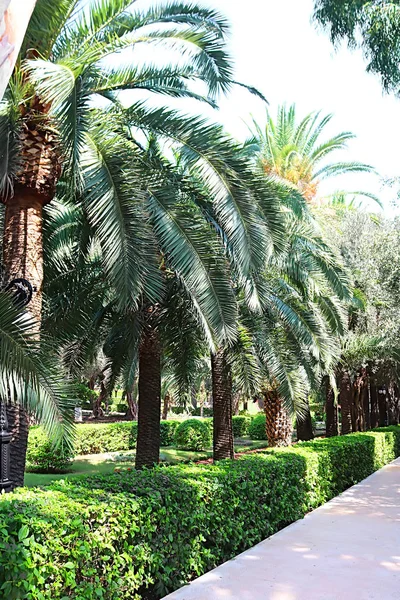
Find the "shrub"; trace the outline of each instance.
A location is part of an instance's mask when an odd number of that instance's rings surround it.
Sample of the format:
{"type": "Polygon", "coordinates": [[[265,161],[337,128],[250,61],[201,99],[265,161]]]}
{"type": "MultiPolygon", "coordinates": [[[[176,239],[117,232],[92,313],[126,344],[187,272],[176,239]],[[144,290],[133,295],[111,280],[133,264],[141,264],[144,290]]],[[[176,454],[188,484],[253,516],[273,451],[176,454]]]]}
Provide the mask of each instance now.
{"type": "Polygon", "coordinates": [[[253,417],[249,425],[248,434],[252,440],[267,440],[266,431],[266,419],[265,415],[260,413],[253,417]]]}
{"type": "Polygon", "coordinates": [[[51,442],[43,429],[39,427],[32,427],[29,433],[29,442],[27,450],[27,470],[32,472],[43,473],[60,473],[67,472],[71,462],[74,457],[74,451],[64,445],[56,446],[51,442]]]}
{"type": "Polygon", "coordinates": [[[235,438],[246,436],[248,434],[249,426],[252,418],[245,416],[233,416],[232,423],[233,421],[233,434],[235,438]]]}
{"type": "Polygon", "coordinates": [[[175,421],[171,420],[169,421],[161,421],[160,426],[161,446],[169,446],[173,445],[175,433],[181,421],[175,421]]]}
{"type": "Polygon", "coordinates": [[[396,456],[400,449],[400,426],[382,430],[297,444],[291,448],[268,450],[233,461],[221,461],[215,465],[184,465],[83,479],[73,483],[55,482],[46,490],[25,490],[3,496],[0,501],[0,519],[2,526],[0,561],[0,595],[8,600],[26,599],[59,600],[69,597],[84,600],[134,600],[159,598],[193,578],[240,553],[364,478],[396,456]]]}
{"type": "MultiPolygon", "coordinates": [[[[213,409],[209,407],[203,407],[203,417],[212,417],[213,415],[213,409]]],[[[201,416],[201,408],[199,407],[196,408],[191,411],[193,416],[201,416]]]]}
{"type": "Polygon", "coordinates": [[[175,439],[174,437],[175,444],[178,449],[195,451],[207,449],[210,445],[211,441],[210,436],[210,429],[207,423],[198,419],[189,419],[182,422],[178,427],[175,433],[175,439]]]}
{"type": "Polygon", "coordinates": [[[136,445],[137,435],[137,422],[133,421],[125,421],[127,422],[105,423],[85,423],[77,426],[77,430],[75,444],[75,449],[76,455],[83,455],[134,449],[136,445]]]}
{"type": "Polygon", "coordinates": [[[79,398],[79,404],[83,409],[92,410],[94,401],[98,398],[99,393],[96,391],[91,389],[85,385],[81,383],[76,385],[77,395],[78,400],[79,398]]]}

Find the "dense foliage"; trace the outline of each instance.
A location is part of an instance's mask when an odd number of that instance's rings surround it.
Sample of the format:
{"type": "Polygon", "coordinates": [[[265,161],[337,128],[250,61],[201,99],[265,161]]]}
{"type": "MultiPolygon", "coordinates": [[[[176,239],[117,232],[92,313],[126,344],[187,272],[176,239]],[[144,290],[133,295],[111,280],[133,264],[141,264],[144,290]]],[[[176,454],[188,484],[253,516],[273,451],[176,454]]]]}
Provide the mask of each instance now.
{"type": "Polygon", "coordinates": [[[267,440],[266,431],[266,416],[263,414],[257,414],[251,421],[248,428],[248,433],[251,439],[258,440],[267,440]]]}
{"type": "Polygon", "coordinates": [[[249,433],[249,427],[251,422],[251,418],[247,416],[242,415],[238,416],[233,416],[232,420],[233,432],[234,438],[239,438],[245,436],[249,433]]]}
{"type": "Polygon", "coordinates": [[[179,424],[176,430],[174,440],[175,444],[178,449],[195,451],[207,449],[211,443],[210,430],[208,424],[198,419],[189,419],[179,424]]]}
{"type": "Polygon", "coordinates": [[[400,427],[393,427],[377,432],[362,433],[300,444],[293,448],[270,451],[212,465],[161,467],[148,471],[94,477],[72,484],[57,481],[47,490],[23,490],[1,499],[0,514],[3,530],[0,546],[0,589],[7,600],[27,599],[58,600],[68,597],[110,600],[157,598],[260,541],[367,476],[400,454],[400,427]]]}
{"type": "Polygon", "coordinates": [[[62,443],[56,445],[51,441],[45,431],[40,427],[35,427],[30,429],[27,453],[27,470],[34,472],[49,473],[53,472],[58,473],[66,472],[70,466],[71,462],[74,457],[74,453],[73,449],[70,445],[66,445],[62,443]]]}

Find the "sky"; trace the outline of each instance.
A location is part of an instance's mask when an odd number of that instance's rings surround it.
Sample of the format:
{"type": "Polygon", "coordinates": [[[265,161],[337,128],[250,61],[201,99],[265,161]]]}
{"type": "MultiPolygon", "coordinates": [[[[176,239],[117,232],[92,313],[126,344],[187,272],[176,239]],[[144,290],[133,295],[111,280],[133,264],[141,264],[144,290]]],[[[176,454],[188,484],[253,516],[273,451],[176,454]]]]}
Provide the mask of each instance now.
{"type": "MultiPolygon", "coordinates": [[[[366,72],[366,64],[361,51],[351,51],[344,45],[338,49],[334,49],[326,32],[317,29],[312,20],[313,0],[214,0],[206,3],[222,12],[231,22],[230,50],[235,60],[237,80],[258,87],[267,98],[273,115],[280,103],[295,103],[300,117],[314,110],[335,114],[328,131],[333,134],[346,130],[353,132],[358,137],[350,143],[345,157],[341,152],[337,159],[360,161],[372,165],[384,179],[400,176],[398,149],[400,137],[400,101],[393,96],[384,94],[378,77],[366,72]]],[[[251,114],[260,122],[265,121],[265,107],[262,102],[238,87],[225,99],[221,100],[218,118],[235,137],[242,139],[246,137],[251,114]]],[[[338,178],[325,185],[323,193],[332,193],[337,189],[345,189],[349,191],[366,190],[374,193],[382,199],[387,214],[394,213],[390,202],[396,198],[397,189],[382,188],[381,179],[375,175],[357,174],[338,178]]]]}

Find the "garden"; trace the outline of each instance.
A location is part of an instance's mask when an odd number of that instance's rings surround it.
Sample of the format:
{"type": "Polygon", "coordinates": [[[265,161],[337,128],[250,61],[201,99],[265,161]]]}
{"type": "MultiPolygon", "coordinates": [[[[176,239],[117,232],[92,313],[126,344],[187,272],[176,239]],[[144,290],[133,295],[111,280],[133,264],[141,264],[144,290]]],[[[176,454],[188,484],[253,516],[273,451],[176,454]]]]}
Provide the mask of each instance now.
{"type": "MultiPolygon", "coordinates": [[[[157,600],[291,524],[400,456],[400,320],[398,308],[400,273],[400,222],[368,188],[372,177],[395,194],[399,179],[383,180],[372,165],[346,158],[355,134],[337,129],[335,117],[313,106],[304,114],[294,103],[271,107],[257,82],[238,81],[230,49],[231,23],[216,7],[176,1],[154,4],[129,0],[36,0],[19,47],[8,48],[7,61],[13,60],[0,109],[0,231],[1,235],[0,340],[0,598],[7,600],[157,600]],[[249,129],[245,140],[228,133],[217,108],[238,89],[262,107],[263,119],[244,114],[249,129]],[[356,176],[358,192],[343,191],[341,181],[356,176]],[[326,180],[334,191],[326,195],[326,180]]],[[[343,39],[363,48],[369,71],[380,77],[386,91],[398,90],[400,62],[387,59],[400,50],[381,38],[382,7],[377,5],[372,18],[367,2],[316,0],[313,22],[329,32],[333,43],[343,39]]],[[[12,17],[13,0],[0,19],[0,52],[12,17]]]]}

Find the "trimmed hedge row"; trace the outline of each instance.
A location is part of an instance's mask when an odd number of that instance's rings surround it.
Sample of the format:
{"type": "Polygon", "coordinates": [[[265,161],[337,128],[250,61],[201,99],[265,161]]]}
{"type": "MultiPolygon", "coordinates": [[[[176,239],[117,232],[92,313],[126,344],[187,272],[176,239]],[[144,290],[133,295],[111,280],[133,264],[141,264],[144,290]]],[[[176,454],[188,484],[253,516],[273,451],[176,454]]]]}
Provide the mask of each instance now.
{"type": "Polygon", "coordinates": [[[0,521],[3,527],[0,542],[0,595],[10,600],[60,600],[71,597],[87,600],[133,600],[158,598],[257,543],[367,476],[400,455],[400,426],[382,430],[298,444],[292,448],[272,450],[246,456],[236,461],[222,461],[215,465],[185,465],[157,468],[153,470],[93,477],[73,483],[55,482],[46,490],[23,490],[0,498],[0,521]]]}

